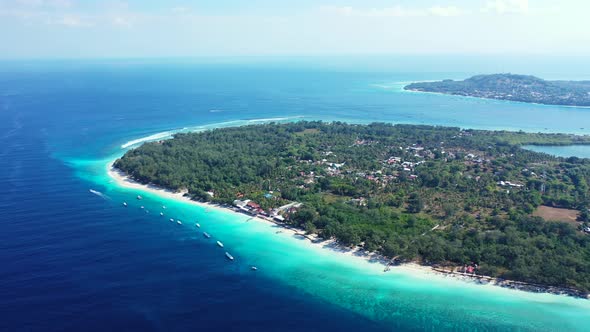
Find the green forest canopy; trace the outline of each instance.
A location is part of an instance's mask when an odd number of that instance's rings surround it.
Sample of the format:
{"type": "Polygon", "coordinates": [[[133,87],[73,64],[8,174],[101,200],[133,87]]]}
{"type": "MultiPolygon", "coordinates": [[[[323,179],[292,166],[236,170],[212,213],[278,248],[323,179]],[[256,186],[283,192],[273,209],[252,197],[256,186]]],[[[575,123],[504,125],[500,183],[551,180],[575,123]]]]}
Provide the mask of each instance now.
{"type": "Polygon", "coordinates": [[[357,125],[343,123],[297,122],[217,129],[198,133],[179,134],[170,140],[148,143],[128,152],[114,164],[139,182],[150,183],[176,190],[185,189],[195,199],[229,204],[239,197],[251,199],[267,210],[295,201],[302,202],[303,207],[287,217],[287,222],[327,238],[334,238],[344,245],[360,245],[388,256],[430,264],[461,265],[474,262],[479,264],[481,273],[516,280],[590,290],[590,238],[569,224],[545,221],[530,214],[541,204],[580,210],[580,223],[588,221],[590,160],[575,158],[564,159],[521,149],[520,144],[589,144],[590,137],[561,134],[529,134],[521,132],[495,132],[443,127],[383,124],[357,125]]]}
{"type": "Polygon", "coordinates": [[[590,106],[590,81],[548,81],[534,76],[509,74],[493,74],[491,75],[477,75],[462,81],[446,80],[435,82],[419,82],[408,85],[404,89],[413,91],[432,92],[456,95],[534,103],[554,105],[583,106],[590,106]]]}

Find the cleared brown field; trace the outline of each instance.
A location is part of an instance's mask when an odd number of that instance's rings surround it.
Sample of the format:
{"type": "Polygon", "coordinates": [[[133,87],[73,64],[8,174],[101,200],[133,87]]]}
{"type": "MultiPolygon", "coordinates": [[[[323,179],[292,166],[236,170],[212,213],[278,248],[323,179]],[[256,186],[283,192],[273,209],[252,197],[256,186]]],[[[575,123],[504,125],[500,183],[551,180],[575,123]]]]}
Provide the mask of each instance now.
{"type": "Polygon", "coordinates": [[[548,221],[553,221],[564,222],[576,225],[578,224],[577,219],[580,211],[568,209],[557,208],[546,206],[540,206],[533,212],[533,216],[537,216],[542,218],[548,221]]]}

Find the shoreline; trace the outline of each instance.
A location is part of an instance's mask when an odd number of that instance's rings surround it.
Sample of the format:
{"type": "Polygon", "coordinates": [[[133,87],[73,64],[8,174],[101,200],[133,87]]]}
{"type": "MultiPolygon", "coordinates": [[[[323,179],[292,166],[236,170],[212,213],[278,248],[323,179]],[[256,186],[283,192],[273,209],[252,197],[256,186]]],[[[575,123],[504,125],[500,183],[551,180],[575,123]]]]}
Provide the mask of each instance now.
{"type": "MultiPolygon", "coordinates": [[[[290,226],[286,224],[282,224],[259,216],[253,216],[242,213],[230,208],[216,204],[196,201],[184,196],[186,192],[174,192],[171,190],[153,185],[145,185],[133,180],[127,175],[113,166],[114,161],[110,161],[107,166],[107,172],[109,177],[120,186],[125,188],[146,191],[157,195],[164,198],[181,201],[196,206],[207,209],[212,209],[227,213],[233,213],[238,216],[247,217],[252,220],[266,224],[270,226],[281,228],[280,232],[284,235],[306,239],[305,243],[310,246],[323,250],[327,250],[351,257],[382,265],[384,270],[387,266],[389,260],[376,253],[368,253],[360,249],[351,249],[338,244],[335,240],[325,240],[318,237],[315,234],[309,235],[303,231],[290,226]]],[[[402,265],[414,270],[419,269],[423,272],[434,273],[430,268],[414,263],[407,263],[402,265]]]]}
{"type": "MultiPolygon", "coordinates": [[[[402,92],[417,93],[431,94],[443,96],[459,97],[466,98],[474,99],[495,101],[516,103],[528,105],[532,105],[546,107],[558,107],[578,109],[590,109],[590,106],[563,105],[559,104],[548,104],[531,102],[512,100],[508,99],[492,98],[481,97],[469,95],[454,94],[450,93],[430,91],[425,91],[413,89],[405,89],[409,84],[402,87],[402,92]]],[[[436,81],[423,81],[419,82],[411,82],[410,84],[417,83],[438,82],[436,81]]]]}
{"type": "Polygon", "coordinates": [[[168,199],[177,200],[207,209],[214,209],[221,212],[232,213],[242,216],[248,216],[252,220],[263,223],[273,227],[278,227],[282,229],[276,232],[277,235],[281,234],[305,239],[305,245],[318,250],[329,250],[334,254],[338,254],[347,259],[358,259],[373,264],[379,264],[383,274],[393,270],[402,270],[413,274],[420,273],[423,278],[429,275],[435,275],[454,278],[463,282],[481,285],[487,285],[523,291],[529,293],[545,293],[557,295],[563,295],[590,300],[590,295],[573,289],[552,286],[533,284],[519,281],[509,280],[493,277],[466,273],[457,271],[458,267],[448,268],[437,266],[422,265],[415,262],[407,262],[392,264],[395,259],[388,259],[377,253],[364,251],[360,248],[353,249],[340,245],[334,239],[324,240],[314,234],[308,235],[303,231],[290,226],[257,216],[246,215],[228,207],[215,204],[196,201],[184,196],[187,192],[177,192],[154,185],[147,185],[139,183],[120,170],[114,168],[114,160],[108,163],[106,169],[109,177],[118,185],[125,188],[146,191],[168,199]]]}

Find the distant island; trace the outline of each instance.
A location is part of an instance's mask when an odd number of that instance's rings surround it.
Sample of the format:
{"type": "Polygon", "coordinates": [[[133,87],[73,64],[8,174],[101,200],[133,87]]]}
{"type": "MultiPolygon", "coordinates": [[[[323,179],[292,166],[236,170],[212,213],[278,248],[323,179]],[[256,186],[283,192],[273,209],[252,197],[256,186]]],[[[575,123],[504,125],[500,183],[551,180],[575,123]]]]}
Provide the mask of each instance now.
{"type": "Polygon", "coordinates": [[[490,99],[504,100],[551,105],[574,106],[590,106],[590,81],[567,81],[563,80],[549,81],[533,76],[509,74],[495,74],[491,75],[478,75],[462,81],[448,80],[433,82],[425,82],[413,83],[404,87],[405,90],[414,91],[439,93],[490,99]]]}
{"type": "Polygon", "coordinates": [[[301,121],[287,124],[270,124],[218,129],[197,133],[177,134],[173,139],[145,144],[128,152],[114,163],[114,167],[139,183],[170,189],[202,202],[216,203],[239,212],[303,230],[313,238],[333,239],[343,246],[379,253],[391,263],[418,262],[445,271],[486,280],[493,277],[526,282],[525,289],[538,291],[536,284],[573,288],[570,294],[586,294],[590,289],[590,236],[583,231],[590,225],[590,160],[572,157],[565,159],[522,149],[522,144],[590,144],[590,137],[561,134],[531,134],[519,132],[464,130],[457,128],[376,123],[368,125],[301,121]]]}

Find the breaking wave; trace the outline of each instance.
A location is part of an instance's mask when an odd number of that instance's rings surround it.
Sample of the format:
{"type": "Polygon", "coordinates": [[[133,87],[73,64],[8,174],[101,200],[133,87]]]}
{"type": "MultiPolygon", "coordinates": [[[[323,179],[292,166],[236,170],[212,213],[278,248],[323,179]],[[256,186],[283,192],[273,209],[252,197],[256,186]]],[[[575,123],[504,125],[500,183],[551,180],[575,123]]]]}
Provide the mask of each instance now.
{"type": "Polygon", "coordinates": [[[187,127],[180,129],[161,132],[129,141],[121,145],[121,149],[127,149],[146,142],[169,139],[178,133],[197,132],[211,129],[241,126],[256,123],[285,122],[304,118],[304,116],[292,116],[290,117],[283,117],[267,118],[243,120],[234,120],[192,127],[187,127]]]}
{"type": "Polygon", "coordinates": [[[111,198],[106,195],[98,191],[91,189],[89,189],[89,192],[98,196],[106,200],[111,200],[109,199],[111,198]]]}

